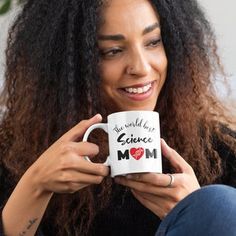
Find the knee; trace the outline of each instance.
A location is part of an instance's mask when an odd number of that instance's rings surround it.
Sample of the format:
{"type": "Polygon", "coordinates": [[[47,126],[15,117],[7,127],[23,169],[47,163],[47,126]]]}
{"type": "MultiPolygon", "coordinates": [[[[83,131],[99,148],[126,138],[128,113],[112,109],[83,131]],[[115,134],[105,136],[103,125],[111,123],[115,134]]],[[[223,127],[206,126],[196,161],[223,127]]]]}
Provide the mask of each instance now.
{"type": "Polygon", "coordinates": [[[212,235],[235,235],[236,229],[236,189],[234,188],[223,185],[209,185],[202,188],[194,192],[181,201],[170,213],[163,221],[160,226],[157,235],[164,235],[159,233],[165,232],[165,235],[190,235],[212,235]]]}
{"type": "Polygon", "coordinates": [[[197,191],[200,197],[202,196],[203,200],[205,198],[215,199],[213,200],[219,200],[219,201],[223,199],[228,200],[226,199],[233,200],[236,196],[236,188],[231,187],[226,185],[221,185],[217,184],[219,185],[211,185],[205,186],[200,189],[197,191]]]}
{"type": "Polygon", "coordinates": [[[219,211],[228,211],[230,208],[230,211],[234,211],[236,214],[236,190],[235,188],[224,185],[211,185],[203,187],[201,189],[192,194],[193,200],[195,206],[201,206],[201,208],[209,209],[212,211],[210,212],[219,211]]]}

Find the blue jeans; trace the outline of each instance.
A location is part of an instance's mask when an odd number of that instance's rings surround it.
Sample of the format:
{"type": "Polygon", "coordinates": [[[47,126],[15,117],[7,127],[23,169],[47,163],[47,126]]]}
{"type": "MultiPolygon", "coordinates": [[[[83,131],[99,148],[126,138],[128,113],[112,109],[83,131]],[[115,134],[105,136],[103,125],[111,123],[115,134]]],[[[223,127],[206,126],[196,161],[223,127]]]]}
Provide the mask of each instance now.
{"type": "Polygon", "coordinates": [[[166,217],[162,222],[159,227],[157,231],[155,236],[225,236],[236,236],[236,189],[234,188],[222,185],[211,185],[202,188],[194,192],[185,198],[175,206],[175,207],[166,217]]]}

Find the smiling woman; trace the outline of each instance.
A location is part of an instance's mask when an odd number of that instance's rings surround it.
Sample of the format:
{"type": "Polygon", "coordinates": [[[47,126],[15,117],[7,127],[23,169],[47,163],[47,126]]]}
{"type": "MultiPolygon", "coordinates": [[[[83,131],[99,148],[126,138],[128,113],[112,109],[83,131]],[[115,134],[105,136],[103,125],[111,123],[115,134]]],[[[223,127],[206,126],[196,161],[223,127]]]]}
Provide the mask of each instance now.
{"type": "MultiPolygon", "coordinates": [[[[235,190],[229,186],[236,187],[236,132],[228,128],[235,123],[235,119],[226,115],[224,107],[215,95],[213,87],[215,73],[223,73],[219,58],[214,34],[204,15],[195,0],[164,1],[158,0],[28,0],[11,28],[8,40],[6,82],[0,101],[7,107],[0,125],[0,201],[2,212],[0,228],[0,235],[81,235],[155,235],[210,235],[232,235],[235,231],[235,217],[230,217],[229,209],[232,215],[236,215],[235,190]],[[163,174],[147,173],[122,176],[112,179],[109,175],[109,168],[102,163],[107,155],[107,139],[102,132],[93,133],[90,142],[83,142],[82,138],[89,126],[100,122],[115,111],[147,110],[160,112],[161,146],[163,157],[163,174]],[[228,186],[220,186],[203,187],[212,184],[223,184],[228,186]],[[93,162],[87,161],[84,156],[91,158],[93,162]]],[[[152,142],[147,136],[138,140],[135,134],[120,137],[120,142],[152,142]]],[[[154,157],[155,151],[135,147],[132,153],[138,159],[143,152],[147,152],[150,157],[154,157]]],[[[142,121],[137,119],[135,123],[126,124],[137,125],[142,121]]],[[[146,124],[147,129],[153,129],[146,124]]]]}
{"type": "Polygon", "coordinates": [[[98,43],[101,55],[101,59],[100,66],[102,82],[102,88],[104,92],[104,98],[110,105],[113,104],[116,110],[154,110],[158,97],[166,77],[167,67],[167,59],[161,37],[160,21],[157,13],[152,6],[145,1],[129,1],[125,4],[120,1],[113,1],[113,3],[107,5],[102,14],[102,23],[98,33],[98,43]],[[142,11],[142,20],[137,20],[137,15],[138,17],[142,11]]]}

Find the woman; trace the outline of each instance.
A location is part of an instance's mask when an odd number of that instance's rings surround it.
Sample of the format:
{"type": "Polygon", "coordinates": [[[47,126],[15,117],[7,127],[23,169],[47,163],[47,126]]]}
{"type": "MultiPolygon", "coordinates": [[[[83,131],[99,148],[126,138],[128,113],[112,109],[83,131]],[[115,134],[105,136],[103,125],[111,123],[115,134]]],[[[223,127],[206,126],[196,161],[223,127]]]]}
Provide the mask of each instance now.
{"type": "MultiPolygon", "coordinates": [[[[162,219],[164,219],[159,229],[158,235],[166,235],[165,223],[187,199],[191,199],[197,191],[201,193],[200,186],[217,183],[236,186],[235,133],[227,127],[234,122],[224,114],[223,107],[213,93],[213,80],[215,73],[222,71],[216,51],[215,38],[208,23],[195,1],[106,0],[102,1],[86,0],[51,0],[28,0],[11,30],[8,42],[6,84],[3,98],[7,107],[1,124],[0,141],[2,175],[1,180],[2,232],[9,235],[154,235],[162,219]],[[155,110],[159,112],[161,121],[162,147],[164,172],[173,174],[154,174],[130,175],[112,180],[109,176],[109,168],[100,163],[106,156],[106,139],[103,134],[95,133],[91,142],[81,142],[83,135],[88,127],[102,120],[100,113],[104,120],[109,113],[125,110],[155,110]],[[87,162],[82,156],[90,156],[95,162],[87,162]]],[[[236,192],[222,187],[219,192],[236,192]]]]}

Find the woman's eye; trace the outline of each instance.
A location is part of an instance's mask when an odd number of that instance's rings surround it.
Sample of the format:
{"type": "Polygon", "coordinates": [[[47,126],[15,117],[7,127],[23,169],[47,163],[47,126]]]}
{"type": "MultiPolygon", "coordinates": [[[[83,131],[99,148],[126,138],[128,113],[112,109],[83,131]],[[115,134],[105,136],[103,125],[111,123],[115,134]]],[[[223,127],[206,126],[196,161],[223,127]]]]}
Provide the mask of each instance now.
{"type": "Polygon", "coordinates": [[[115,49],[103,50],[102,50],[100,54],[101,54],[102,58],[103,57],[109,58],[117,56],[118,54],[122,52],[122,49],[118,48],[113,48],[115,49]]]}
{"type": "Polygon", "coordinates": [[[155,47],[159,45],[161,41],[161,40],[159,37],[158,39],[152,40],[147,44],[147,47],[155,47]]]}

